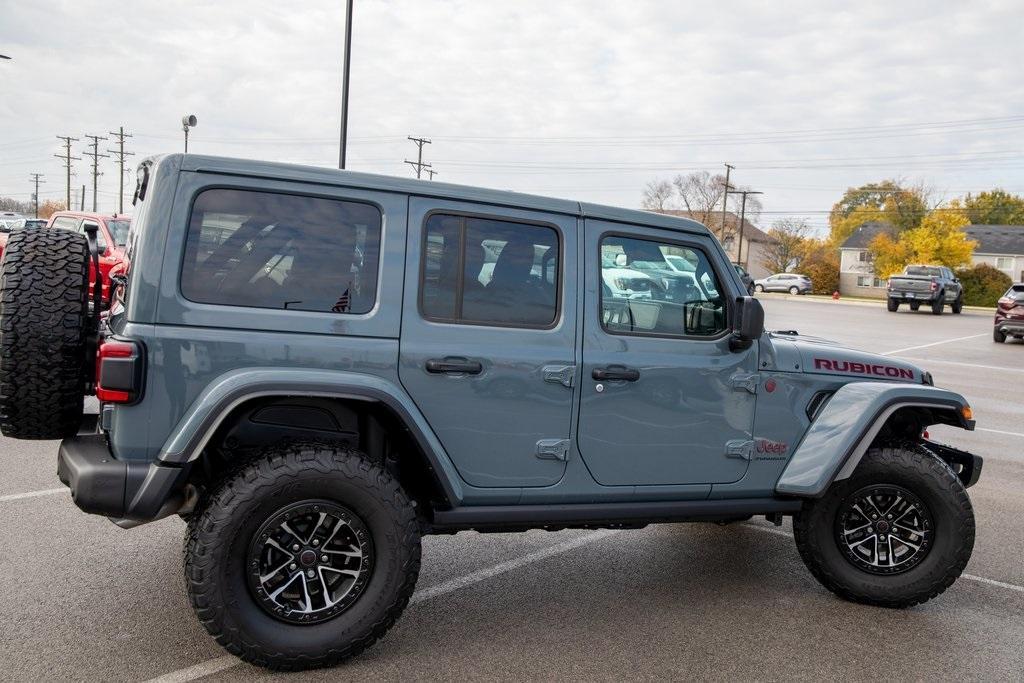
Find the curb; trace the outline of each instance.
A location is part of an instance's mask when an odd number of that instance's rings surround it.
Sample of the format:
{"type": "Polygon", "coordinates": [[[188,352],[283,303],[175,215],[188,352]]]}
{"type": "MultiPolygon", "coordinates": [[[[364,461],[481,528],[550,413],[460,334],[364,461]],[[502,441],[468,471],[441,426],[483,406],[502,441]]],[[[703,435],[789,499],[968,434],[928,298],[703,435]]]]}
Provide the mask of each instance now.
{"type": "MultiPolygon", "coordinates": [[[[873,299],[846,297],[836,300],[826,295],[795,295],[780,293],[771,293],[763,292],[755,295],[757,298],[778,299],[832,304],[837,305],[849,305],[869,307],[881,307],[885,305],[885,299],[873,299]]],[[[962,309],[977,312],[994,314],[996,309],[992,307],[974,306],[965,305],[962,309]]]]}

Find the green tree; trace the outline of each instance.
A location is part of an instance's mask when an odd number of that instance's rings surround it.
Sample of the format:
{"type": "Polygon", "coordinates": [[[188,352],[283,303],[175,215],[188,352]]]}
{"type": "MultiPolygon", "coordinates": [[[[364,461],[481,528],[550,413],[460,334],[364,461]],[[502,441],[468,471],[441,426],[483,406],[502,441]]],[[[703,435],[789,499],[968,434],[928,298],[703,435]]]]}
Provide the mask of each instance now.
{"type": "Polygon", "coordinates": [[[962,284],[964,293],[964,303],[971,305],[994,307],[997,301],[1012,284],[1012,279],[1003,272],[987,264],[980,264],[970,268],[958,269],[956,273],[962,284]]]}
{"type": "Polygon", "coordinates": [[[991,191],[982,192],[976,196],[969,194],[964,198],[964,212],[973,224],[998,225],[1024,225],[1024,198],[1009,193],[1001,189],[997,188],[991,191]]]}
{"type": "Polygon", "coordinates": [[[809,238],[803,241],[798,266],[799,270],[810,278],[812,282],[812,293],[829,295],[838,290],[839,286],[839,253],[830,240],[809,238]]]}
{"type": "Polygon", "coordinates": [[[801,259],[803,244],[811,228],[804,219],[782,219],[775,221],[767,234],[774,239],[763,247],[763,256],[761,265],[772,273],[786,272],[797,265],[801,259]]]}
{"type": "Polygon", "coordinates": [[[849,188],[838,202],[834,204],[829,219],[833,243],[838,244],[852,233],[855,228],[869,221],[886,221],[893,224],[900,232],[918,227],[928,212],[931,192],[925,185],[907,185],[896,179],[891,179],[854,188],[849,188]]]}

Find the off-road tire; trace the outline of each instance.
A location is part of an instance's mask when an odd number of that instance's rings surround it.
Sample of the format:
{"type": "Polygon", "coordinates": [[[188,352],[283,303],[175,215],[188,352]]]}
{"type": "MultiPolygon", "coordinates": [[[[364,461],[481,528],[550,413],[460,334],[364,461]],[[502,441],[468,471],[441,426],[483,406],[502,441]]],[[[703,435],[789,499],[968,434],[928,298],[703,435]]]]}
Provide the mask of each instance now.
{"type": "Polygon", "coordinates": [[[82,421],[87,366],[86,343],[88,320],[89,251],[85,236],[62,229],[14,230],[6,246],[0,270],[0,430],[5,436],[23,439],[57,439],[75,435],[82,421]]]}
{"type": "Polygon", "coordinates": [[[888,299],[887,302],[887,310],[890,312],[897,312],[900,304],[898,300],[888,299]]]}
{"type": "Polygon", "coordinates": [[[765,290],[763,286],[759,284],[754,285],[754,292],[757,293],[763,293],[765,290]]]}
{"type": "Polygon", "coordinates": [[[261,455],[223,479],[190,518],[185,545],[184,571],[189,597],[200,622],[225,650],[252,664],[278,670],[301,670],[336,665],[364,651],[387,632],[407,605],[416,585],[421,559],[420,526],[413,504],[399,483],[385,469],[357,450],[323,444],[300,444],[261,455]],[[301,625],[278,620],[258,603],[247,582],[245,565],[250,542],[262,523],[289,504],[308,500],[320,500],[344,506],[362,519],[372,539],[374,559],[369,580],[355,602],[340,614],[320,623],[301,625]]]}
{"type": "Polygon", "coordinates": [[[920,307],[920,303],[915,302],[909,304],[909,307],[911,311],[918,311],[920,307]]]}
{"type": "Polygon", "coordinates": [[[1004,343],[1007,336],[996,327],[993,331],[993,338],[994,342],[1000,343],[1004,343]]]}
{"type": "Polygon", "coordinates": [[[937,297],[931,304],[931,311],[933,315],[942,315],[944,309],[945,303],[944,294],[940,293],[937,297]]]}
{"type": "Polygon", "coordinates": [[[951,305],[951,310],[953,314],[961,314],[963,307],[963,295],[960,293],[951,305]]]}
{"type": "Polygon", "coordinates": [[[834,483],[822,498],[807,502],[801,513],[794,518],[794,535],[799,553],[811,573],[823,586],[844,599],[882,607],[903,608],[922,603],[939,595],[959,577],[971,556],[975,537],[975,523],[972,505],[960,480],[947,464],[910,444],[898,447],[874,448],[867,453],[850,478],[834,483]],[[836,539],[836,516],[843,499],[870,484],[885,484],[903,487],[918,497],[928,509],[934,520],[934,538],[928,554],[917,564],[902,573],[877,575],[858,568],[844,556],[836,539]]]}

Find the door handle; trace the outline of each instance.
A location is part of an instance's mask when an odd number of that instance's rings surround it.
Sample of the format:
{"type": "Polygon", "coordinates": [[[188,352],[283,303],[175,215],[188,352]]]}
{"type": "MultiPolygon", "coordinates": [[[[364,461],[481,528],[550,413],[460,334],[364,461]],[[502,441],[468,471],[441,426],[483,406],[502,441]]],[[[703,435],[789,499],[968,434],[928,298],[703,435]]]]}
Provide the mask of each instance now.
{"type": "Polygon", "coordinates": [[[600,381],[617,380],[632,381],[636,381],[640,379],[640,374],[639,370],[622,366],[613,366],[602,368],[594,368],[592,371],[592,379],[600,381]]]}
{"type": "Polygon", "coordinates": [[[445,358],[441,359],[430,359],[426,361],[425,368],[427,372],[435,374],[480,374],[483,369],[482,364],[478,361],[469,360],[464,358],[445,358]]]}

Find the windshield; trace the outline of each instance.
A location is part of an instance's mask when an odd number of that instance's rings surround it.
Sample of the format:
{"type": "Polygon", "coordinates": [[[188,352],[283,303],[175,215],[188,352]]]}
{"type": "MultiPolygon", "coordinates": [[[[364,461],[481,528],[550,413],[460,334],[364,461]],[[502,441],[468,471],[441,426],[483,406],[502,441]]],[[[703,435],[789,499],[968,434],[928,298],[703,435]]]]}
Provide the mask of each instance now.
{"type": "Polygon", "coordinates": [[[917,276],[941,276],[940,269],[935,267],[915,266],[907,266],[905,273],[906,275],[917,276]]]}
{"type": "Polygon", "coordinates": [[[112,237],[117,246],[122,247],[127,244],[130,222],[129,220],[107,220],[107,226],[112,237]]]}

